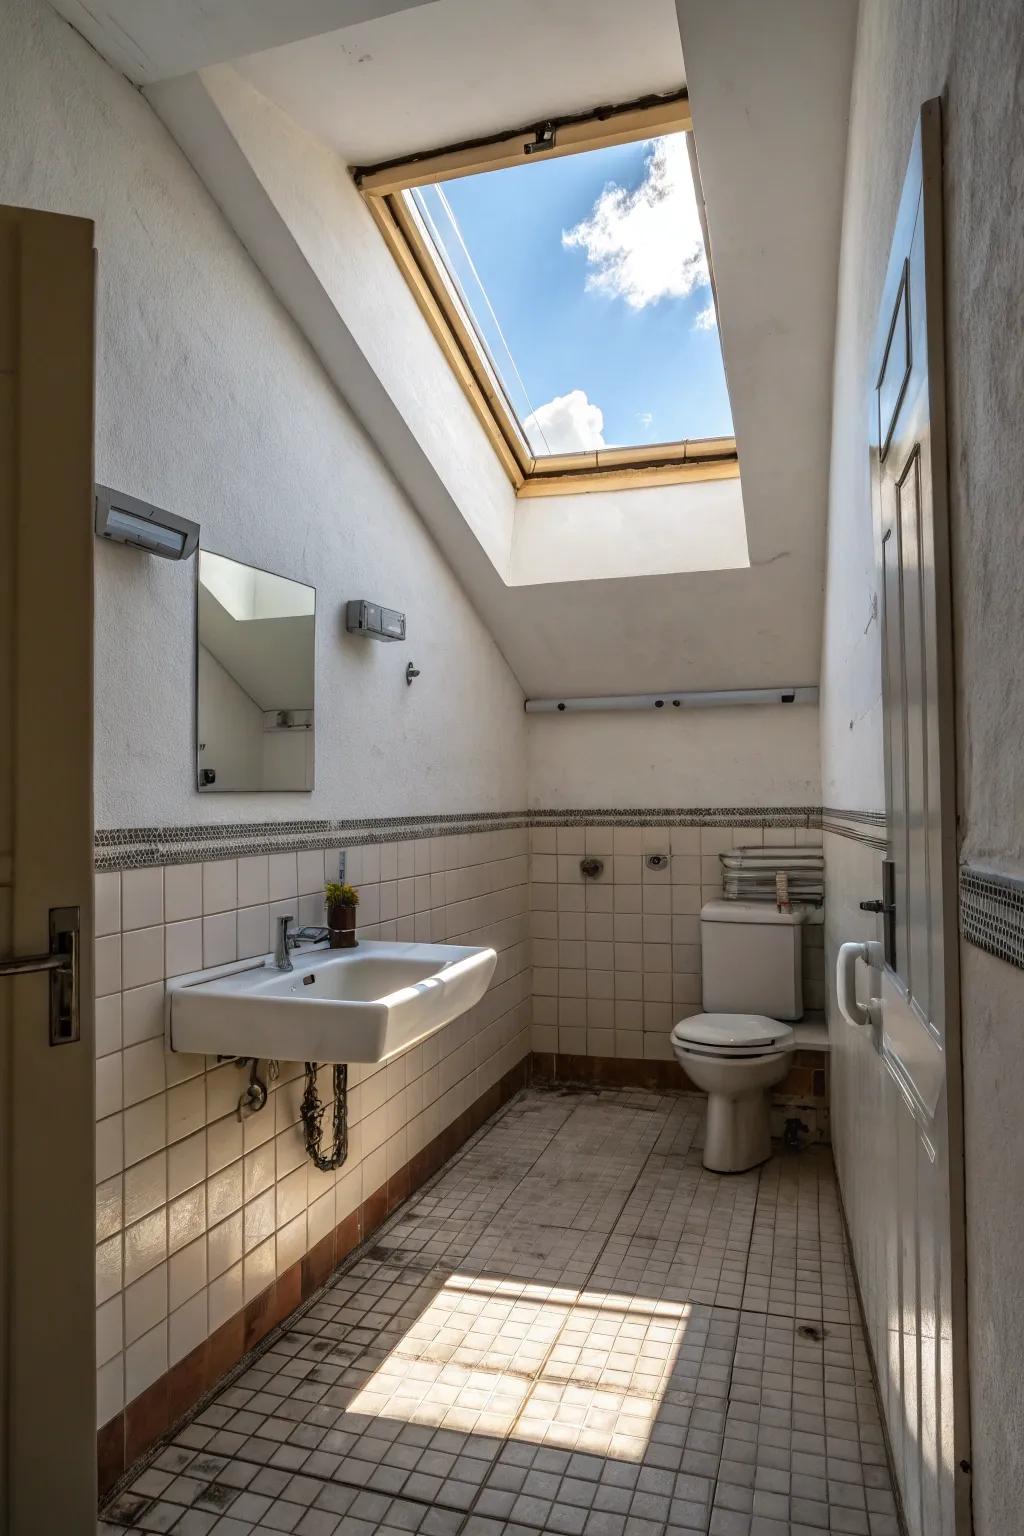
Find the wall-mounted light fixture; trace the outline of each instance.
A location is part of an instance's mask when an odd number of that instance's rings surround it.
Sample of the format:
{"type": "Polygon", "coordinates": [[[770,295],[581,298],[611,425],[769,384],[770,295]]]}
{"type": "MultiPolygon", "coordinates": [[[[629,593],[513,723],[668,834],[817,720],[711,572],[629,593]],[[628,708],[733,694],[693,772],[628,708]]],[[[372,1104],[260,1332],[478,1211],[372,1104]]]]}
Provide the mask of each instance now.
{"type": "Polygon", "coordinates": [[[368,638],[381,641],[397,641],[406,639],[406,619],[404,613],[364,599],[348,601],[346,607],[346,628],[348,632],[360,634],[368,638]]]}
{"type": "Polygon", "coordinates": [[[95,530],[98,535],[112,541],[130,545],[166,559],[181,560],[189,558],[198,547],[200,528],[199,524],[154,506],[139,499],[97,484],[95,488],[95,530]]]}

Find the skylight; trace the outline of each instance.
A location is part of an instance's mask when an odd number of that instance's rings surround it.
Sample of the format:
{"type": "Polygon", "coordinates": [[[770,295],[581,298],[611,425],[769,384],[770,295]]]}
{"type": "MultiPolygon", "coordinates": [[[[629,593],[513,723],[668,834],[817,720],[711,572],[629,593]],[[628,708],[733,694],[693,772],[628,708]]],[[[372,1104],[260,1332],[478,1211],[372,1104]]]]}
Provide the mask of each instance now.
{"type": "Polygon", "coordinates": [[[553,129],[554,151],[523,135],[471,153],[458,150],[359,175],[380,222],[464,384],[479,392],[474,402],[522,495],[550,489],[586,489],[579,477],[603,471],[628,484],[736,474],[735,446],[711,279],[686,130],[642,135],[647,116],[640,112],[631,134],[610,133],[602,117],[594,148],[586,131],[576,133],[580,147],[565,147],[553,129]]]}

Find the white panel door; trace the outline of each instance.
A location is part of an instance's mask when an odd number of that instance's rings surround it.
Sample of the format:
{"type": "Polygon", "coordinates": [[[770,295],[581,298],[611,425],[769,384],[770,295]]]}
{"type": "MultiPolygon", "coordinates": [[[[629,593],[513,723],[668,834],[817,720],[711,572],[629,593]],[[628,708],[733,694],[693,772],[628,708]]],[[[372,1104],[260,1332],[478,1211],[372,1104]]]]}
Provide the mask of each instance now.
{"type": "Polygon", "coordinates": [[[92,964],[93,318],[94,259],[92,225],[85,220],[0,207],[0,973],[0,1052],[0,1532],[5,1536],[69,1536],[95,1529],[96,1473],[92,964]],[[80,956],[76,974],[81,1011],[75,1031],[69,970],[10,974],[16,959],[48,960],[52,910],[65,928],[78,913],[80,956]],[[51,986],[59,1028],[51,1042],[51,986]]]}
{"type": "Polygon", "coordinates": [[[883,937],[880,1050],[886,1071],[887,1165],[877,1171],[888,1182],[878,1198],[882,1220],[863,1289],[897,1473],[910,1536],[964,1536],[970,1521],[955,821],[952,650],[945,421],[940,108],[936,100],[922,108],[899,209],[879,318],[876,382],[872,403],[873,455],[882,618],[884,723],[890,855],[883,937]]]}

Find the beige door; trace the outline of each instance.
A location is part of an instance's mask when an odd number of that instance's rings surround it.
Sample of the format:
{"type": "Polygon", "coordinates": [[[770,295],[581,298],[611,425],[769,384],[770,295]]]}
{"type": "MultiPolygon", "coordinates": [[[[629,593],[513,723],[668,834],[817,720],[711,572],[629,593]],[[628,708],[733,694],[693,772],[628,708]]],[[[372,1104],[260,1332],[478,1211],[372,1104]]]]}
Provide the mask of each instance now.
{"type": "Polygon", "coordinates": [[[890,1167],[883,1169],[876,1266],[864,1289],[896,1470],[911,1536],[963,1536],[970,1522],[955,813],[952,637],[944,393],[941,113],[936,100],[922,108],[899,209],[878,325],[876,386],[871,404],[882,625],[884,722],[890,855],[882,943],[880,1048],[888,1083],[890,1167]]]}
{"type": "Polygon", "coordinates": [[[75,1020],[71,968],[63,955],[56,970],[0,977],[0,1076],[3,1176],[0,1186],[0,1533],[86,1533],[95,1522],[94,1196],[92,974],[92,646],[93,235],[90,222],[0,207],[0,963],[9,974],[11,958],[48,955],[53,911],[54,949],[69,950],[76,908],[81,942],[76,981],[81,1011],[75,1020]]]}

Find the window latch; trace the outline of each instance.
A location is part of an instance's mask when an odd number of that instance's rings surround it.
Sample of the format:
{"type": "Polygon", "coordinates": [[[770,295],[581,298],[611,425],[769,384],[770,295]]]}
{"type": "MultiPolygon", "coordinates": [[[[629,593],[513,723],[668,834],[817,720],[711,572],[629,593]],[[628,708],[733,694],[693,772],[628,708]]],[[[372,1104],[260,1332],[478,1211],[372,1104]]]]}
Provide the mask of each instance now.
{"type": "Polygon", "coordinates": [[[555,126],[551,121],[537,126],[534,139],[523,146],[524,154],[529,155],[553,149],[555,145],[555,126]]]}

